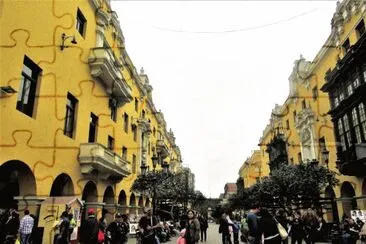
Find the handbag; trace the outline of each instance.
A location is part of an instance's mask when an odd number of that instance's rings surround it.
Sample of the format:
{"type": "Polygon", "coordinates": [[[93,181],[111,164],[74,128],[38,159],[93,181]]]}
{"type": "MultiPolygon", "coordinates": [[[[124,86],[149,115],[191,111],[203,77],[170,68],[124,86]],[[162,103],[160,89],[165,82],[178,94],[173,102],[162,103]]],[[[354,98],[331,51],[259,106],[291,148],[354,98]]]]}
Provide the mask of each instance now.
{"type": "Polygon", "coordinates": [[[277,227],[279,234],[280,235],[282,240],[284,240],[288,238],[288,234],[285,228],[275,219],[277,227]]]}
{"type": "Polygon", "coordinates": [[[103,243],[105,240],[105,235],[103,231],[99,229],[98,234],[98,243],[103,243]]]}

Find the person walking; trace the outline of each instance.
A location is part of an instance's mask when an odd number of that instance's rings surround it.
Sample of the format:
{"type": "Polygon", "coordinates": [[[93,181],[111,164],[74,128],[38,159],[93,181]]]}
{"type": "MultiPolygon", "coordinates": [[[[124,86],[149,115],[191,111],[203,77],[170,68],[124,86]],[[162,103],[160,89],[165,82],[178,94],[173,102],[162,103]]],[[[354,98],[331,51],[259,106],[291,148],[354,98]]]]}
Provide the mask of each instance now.
{"type": "Polygon", "coordinates": [[[17,239],[17,236],[19,228],[20,223],[19,219],[19,215],[15,210],[11,210],[10,212],[10,216],[5,224],[5,231],[6,235],[4,244],[14,244],[17,239]]]}
{"type": "Polygon", "coordinates": [[[24,217],[21,219],[19,229],[20,236],[21,240],[21,244],[29,244],[29,240],[33,229],[34,224],[34,220],[29,214],[29,210],[25,210],[24,213],[24,217]]]}
{"type": "Polygon", "coordinates": [[[107,232],[110,232],[111,239],[110,244],[126,244],[128,239],[127,236],[129,232],[129,225],[127,221],[127,215],[122,215],[121,213],[117,213],[115,216],[115,220],[107,227],[107,232]]]}
{"type": "Polygon", "coordinates": [[[95,216],[95,212],[92,208],[88,210],[88,218],[85,223],[83,229],[82,233],[83,237],[82,239],[84,244],[97,244],[98,242],[98,236],[99,226],[98,221],[95,216]]]}
{"type": "Polygon", "coordinates": [[[141,243],[144,244],[155,244],[158,240],[154,230],[161,227],[157,220],[153,215],[152,217],[152,212],[150,208],[146,208],[143,210],[143,214],[144,213],[140,219],[139,223],[139,227],[141,235],[141,243]]]}
{"type": "Polygon", "coordinates": [[[262,208],[260,211],[261,218],[259,222],[258,223],[258,232],[259,236],[263,236],[263,244],[281,244],[282,240],[278,230],[277,227],[277,223],[273,217],[266,208],[262,208]]]}
{"type": "Polygon", "coordinates": [[[222,243],[225,244],[229,243],[230,240],[229,235],[229,223],[227,221],[226,215],[227,214],[223,213],[220,220],[219,231],[222,235],[222,243]]]}
{"type": "Polygon", "coordinates": [[[193,210],[188,210],[187,215],[188,215],[188,219],[185,236],[186,242],[188,244],[194,244],[200,241],[200,226],[199,222],[195,216],[195,214],[193,210]]]}
{"type": "Polygon", "coordinates": [[[233,238],[234,244],[239,244],[239,240],[240,224],[239,218],[238,216],[234,218],[233,225],[233,238]]]}
{"type": "Polygon", "coordinates": [[[207,217],[206,219],[203,215],[199,215],[198,219],[200,224],[201,238],[201,242],[206,241],[207,239],[207,234],[208,224],[207,217]]]}
{"type": "Polygon", "coordinates": [[[290,222],[290,226],[291,226],[290,230],[291,238],[291,244],[302,244],[302,241],[304,237],[304,229],[303,222],[301,218],[301,213],[298,211],[296,211],[293,216],[290,222]]]}
{"type": "Polygon", "coordinates": [[[248,234],[248,243],[251,244],[259,244],[260,242],[260,236],[258,233],[258,217],[259,209],[258,205],[253,205],[248,214],[247,213],[247,217],[248,229],[249,229],[248,234]]]}
{"type": "MultiPolygon", "coordinates": [[[[285,210],[282,208],[281,208],[277,210],[275,216],[276,220],[287,230],[288,224],[287,214],[285,210]]],[[[282,239],[282,244],[288,244],[288,238],[287,238],[283,240],[282,239]]]]}
{"type": "Polygon", "coordinates": [[[68,244],[70,240],[70,220],[69,220],[67,211],[64,211],[61,216],[61,218],[59,228],[59,235],[57,240],[57,244],[68,244]]]}

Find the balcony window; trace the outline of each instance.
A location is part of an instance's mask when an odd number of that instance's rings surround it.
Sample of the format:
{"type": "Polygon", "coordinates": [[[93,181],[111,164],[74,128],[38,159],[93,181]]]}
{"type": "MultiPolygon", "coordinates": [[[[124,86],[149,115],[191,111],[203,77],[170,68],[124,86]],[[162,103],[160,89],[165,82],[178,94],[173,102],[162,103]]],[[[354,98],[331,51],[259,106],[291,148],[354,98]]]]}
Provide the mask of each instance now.
{"type": "Polygon", "coordinates": [[[306,103],[305,99],[303,100],[302,101],[302,109],[306,109],[306,103]]]}
{"type": "Polygon", "coordinates": [[[80,9],[77,10],[76,23],[76,28],[78,32],[79,32],[82,37],[85,37],[86,23],[86,19],[80,10],[80,9]]]}
{"type": "Polygon", "coordinates": [[[358,77],[356,77],[353,82],[353,85],[354,89],[355,89],[360,86],[360,81],[358,77]]]}
{"type": "Polygon", "coordinates": [[[344,131],[348,145],[349,148],[352,145],[351,134],[349,123],[348,115],[346,113],[343,117],[344,131]]]}
{"type": "Polygon", "coordinates": [[[338,132],[339,138],[341,141],[341,145],[344,152],[346,150],[345,137],[343,128],[342,119],[339,119],[338,122],[338,132]]]}
{"type": "Polygon", "coordinates": [[[98,121],[98,116],[94,115],[96,114],[91,113],[90,117],[89,132],[89,136],[88,141],[89,143],[96,142],[97,129],[98,121]]]}
{"type": "Polygon", "coordinates": [[[360,128],[358,120],[358,117],[356,108],[355,107],[352,111],[352,119],[353,127],[355,132],[357,144],[361,143],[362,142],[360,128]]]}
{"type": "Polygon", "coordinates": [[[132,157],[132,173],[135,174],[136,174],[136,155],[133,154],[132,157]]]}
{"type": "Polygon", "coordinates": [[[24,58],[19,91],[17,101],[16,109],[31,117],[33,116],[33,112],[36,94],[37,87],[37,83],[39,75],[42,70],[35,63],[25,56],[24,58]]]}
{"type": "Polygon", "coordinates": [[[132,125],[133,139],[136,143],[137,141],[137,126],[136,125],[132,125]]]}
{"type": "Polygon", "coordinates": [[[358,36],[359,39],[365,32],[365,24],[363,18],[359,24],[358,24],[356,28],[356,32],[358,36]]]}
{"type": "Polygon", "coordinates": [[[115,106],[111,106],[113,107],[110,107],[111,112],[110,116],[111,114],[111,118],[115,123],[117,119],[117,107],[115,106]]]}
{"type": "Polygon", "coordinates": [[[348,96],[351,96],[353,93],[353,88],[352,84],[348,84],[347,89],[348,96]]]}
{"type": "Polygon", "coordinates": [[[127,149],[128,148],[124,147],[122,149],[122,158],[125,160],[127,160],[127,149]]]}
{"type": "Polygon", "coordinates": [[[350,42],[348,38],[343,44],[342,47],[344,51],[344,53],[347,53],[350,48],[350,42]]]}
{"type": "Polygon", "coordinates": [[[339,101],[342,102],[343,101],[345,97],[343,92],[341,90],[341,93],[339,95],[339,101]]]}
{"type": "Polygon", "coordinates": [[[110,136],[108,136],[108,149],[112,151],[114,150],[114,138],[110,136]]]}
{"type": "Polygon", "coordinates": [[[124,130],[127,134],[128,132],[129,118],[128,114],[124,113],[124,130]]]}
{"type": "Polygon", "coordinates": [[[360,117],[360,123],[361,125],[364,138],[366,139],[366,121],[365,108],[363,103],[360,103],[358,106],[359,113],[360,117]]]}
{"type": "Polygon", "coordinates": [[[137,98],[135,98],[135,102],[134,107],[135,107],[135,111],[138,112],[138,107],[139,103],[137,98]]]}
{"type": "Polygon", "coordinates": [[[64,135],[69,136],[67,137],[73,138],[74,133],[74,129],[76,114],[76,108],[78,101],[74,96],[69,93],[68,93],[67,97],[66,108],[66,112],[64,130],[64,135]]]}
{"type": "Polygon", "coordinates": [[[318,96],[318,90],[316,85],[312,90],[313,100],[316,101],[318,96]]]}
{"type": "Polygon", "coordinates": [[[338,107],[339,105],[339,99],[340,98],[336,97],[334,99],[334,107],[338,107]]]}

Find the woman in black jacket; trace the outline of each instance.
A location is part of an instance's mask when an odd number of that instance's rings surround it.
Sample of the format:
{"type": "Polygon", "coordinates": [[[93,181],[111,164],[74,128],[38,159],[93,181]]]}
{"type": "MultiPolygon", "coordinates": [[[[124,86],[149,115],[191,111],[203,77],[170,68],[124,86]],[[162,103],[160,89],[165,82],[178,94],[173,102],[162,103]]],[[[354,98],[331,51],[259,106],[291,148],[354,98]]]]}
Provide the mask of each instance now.
{"type": "Polygon", "coordinates": [[[258,228],[259,236],[264,236],[264,244],[281,244],[282,240],[277,228],[277,224],[275,220],[268,210],[264,208],[261,208],[260,212],[261,218],[258,224],[258,228]]]}

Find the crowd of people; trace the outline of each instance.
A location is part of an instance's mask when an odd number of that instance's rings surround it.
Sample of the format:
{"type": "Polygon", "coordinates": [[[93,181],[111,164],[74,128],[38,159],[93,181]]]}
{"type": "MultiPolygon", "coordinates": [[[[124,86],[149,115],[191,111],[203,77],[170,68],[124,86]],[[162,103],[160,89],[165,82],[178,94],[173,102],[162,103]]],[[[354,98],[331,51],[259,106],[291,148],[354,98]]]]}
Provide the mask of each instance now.
{"type": "Polygon", "coordinates": [[[30,214],[29,210],[24,210],[24,216],[20,219],[19,213],[14,209],[7,210],[1,210],[0,215],[0,243],[9,244],[14,244],[18,242],[22,244],[31,244],[36,243],[35,232],[37,220],[35,216],[30,214]]]}
{"type": "Polygon", "coordinates": [[[340,224],[333,224],[333,226],[328,225],[321,214],[310,208],[305,210],[293,211],[289,213],[283,209],[274,209],[270,210],[265,208],[260,208],[257,206],[253,206],[248,213],[240,218],[240,216],[236,216],[234,221],[224,214],[221,218],[219,232],[222,233],[222,240],[223,244],[232,244],[231,235],[234,234],[234,244],[238,243],[237,235],[235,235],[236,224],[240,219],[240,229],[241,235],[240,239],[244,242],[252,244],[288,244],[290,238],[292,244],[301,244],[304,240],[306,244],[312,244],[316,242],[329,242],[343,244],[356,244],[357,239],[362,241],[360,242],[366,243],[366,225],[359,219],[355,220],[345,215],[340,224]]]}

